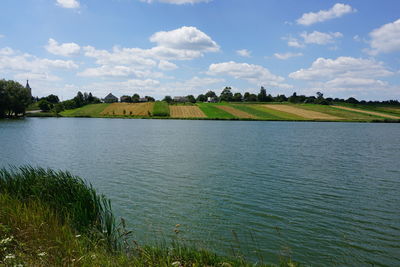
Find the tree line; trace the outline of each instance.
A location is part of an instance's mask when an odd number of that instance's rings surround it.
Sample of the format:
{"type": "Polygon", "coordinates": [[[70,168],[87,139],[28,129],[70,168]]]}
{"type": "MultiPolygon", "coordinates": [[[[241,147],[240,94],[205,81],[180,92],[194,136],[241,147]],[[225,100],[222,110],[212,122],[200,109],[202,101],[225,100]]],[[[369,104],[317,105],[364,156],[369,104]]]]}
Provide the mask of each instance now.
{"type": "Polygon", "coordinates": [[[0,82],[0,118],[11,117],[16,117],[25,115],[26,109],[28,105],[32,103],[32,98],[28,89],[23,86],[20,83],[10,80],[7,81],[3,79],[0,82]]]}

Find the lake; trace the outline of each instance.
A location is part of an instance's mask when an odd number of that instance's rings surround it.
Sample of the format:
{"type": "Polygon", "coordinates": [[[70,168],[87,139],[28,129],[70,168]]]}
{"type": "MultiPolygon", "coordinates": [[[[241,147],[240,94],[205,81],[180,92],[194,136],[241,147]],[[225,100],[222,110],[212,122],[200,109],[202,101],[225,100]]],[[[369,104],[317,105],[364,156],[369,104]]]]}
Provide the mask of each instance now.
{"type": "Polygon", "coordinates": [[[250,260],[277,263],[280,255],[290,255],[294,260],[311,265],[348,265],[356,266],[375,265],[400,266],[400,124],[285,122],[225,121],[145,120],[63,118],[29,118],[24,120],[0,121],[0,167],[25,164],[67,170],[90,181],[98,191],[108,196],[112,201],[115,213],[128,221],[128,227],[133,230],[133,238],[140,243],[181,240],[228,255],[240,250],[250,260]],[[180,224],[178,234],[174,233],[175,224],[180,224]]]}

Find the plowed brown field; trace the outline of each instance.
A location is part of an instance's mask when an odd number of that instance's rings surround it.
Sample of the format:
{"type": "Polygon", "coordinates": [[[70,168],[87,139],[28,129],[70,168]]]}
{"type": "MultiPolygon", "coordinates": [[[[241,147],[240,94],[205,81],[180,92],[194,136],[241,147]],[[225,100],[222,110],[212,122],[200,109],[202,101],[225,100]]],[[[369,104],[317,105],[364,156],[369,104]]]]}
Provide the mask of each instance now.
{"type": "Polygon", "coordinates": [[[264,105],[265,107],[283,112],[294,114],[302,117],[307,119],[324,120],[339,120],[342,118],[334,116],[319,112],[307,110],[295,107],[288,105],[275,105],[269,104],[271,105],[264,105]]]}
{"type": "Polygon", "coordinates": [[[206,118],[207,116],[202,112],[198,106],[181,106],[171,105],[169,106],[170,110],[170,116],[173,118],[206,118]]]}
{"type": "Polygon", "coordinates": [[[386,118],[396,119],[400,119],[400,117],[392,115],[385,114],[377,112],[371,111],[363,110],[352,108],[340,106],[332,106],[332,107],[340,109],[342,109],[350,111],[354,111],[362,113],[367,114],[378,116],[386,118]]]}
{"type": "Polygon", "coordinates": [[[229,106],[219,105],[215,107],[219,107],[218,108],[225,111],[239,118],[246,118],[253,119],[257,119],[257,117],[253,115],[243,111],[237,109],[229,106]]]}
{"type": "Polygon", "coordinates": [[[122,115],[141,116],[148,116],[151,112],[153,107],[153,103],[113,103],[100,113],[102,115],[122,115]]]}

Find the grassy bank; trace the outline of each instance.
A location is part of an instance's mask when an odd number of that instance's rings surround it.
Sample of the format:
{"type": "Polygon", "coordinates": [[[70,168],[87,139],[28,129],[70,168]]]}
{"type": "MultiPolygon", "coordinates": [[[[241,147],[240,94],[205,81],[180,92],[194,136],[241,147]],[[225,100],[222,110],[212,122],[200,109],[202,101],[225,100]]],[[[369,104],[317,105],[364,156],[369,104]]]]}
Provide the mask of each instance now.
{"type": "MultiPolygon", "coordinates": [[[[116,226],[110,203],[105,196],[97,194],[94,189],[80,178],[64,172],[27,167],[0,170],[0,266],[148,266],[272,266],[260,263],[256,265],[245,261],[243,257],[222,257],[209,251],[177,243],[172,243],[168,246],[164,245],[154,246],[142,246],[128,238],[128,232],[124,229],[123,224],[116,226]]],[[[298,266],[289,260],[282,261],[281,266],[298,266]]]]}

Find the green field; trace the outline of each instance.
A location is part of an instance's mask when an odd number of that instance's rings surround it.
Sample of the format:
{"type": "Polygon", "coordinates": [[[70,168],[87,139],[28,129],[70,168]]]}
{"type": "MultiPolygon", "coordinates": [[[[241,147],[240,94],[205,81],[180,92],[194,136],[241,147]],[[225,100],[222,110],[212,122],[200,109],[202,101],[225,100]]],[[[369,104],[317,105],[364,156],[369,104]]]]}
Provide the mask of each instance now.
{"type": "Polygon", "coordinates": [[[168,103],[166,102],[160,101],[156,101],[158,102],[155,102],[153,107],[152,116],[161,117],[168,117],[170,116],[170,112],[168,103]]]}
{"type": "Polygon", "coordinates": [[[66,117],[101,117],[100,113],[107,107],[111,104],[90,104],[80,108],[68,110],[66,110],[60,113],[61,116],[66,117]]]}
{"type": "Polygon", "coordinates": [[[231,114],[225,111],[218,108],[217,105],[219,104],[205,103],[199,103],[197,104],[206,116],[210,119],[238,119],[238,118],[231,114]]]}
{"type": "MultiPolygon", "coordinates": [[[[341,106],[351,108],[356,110],[346,110],[327,105],[307,104],[275,103],[225,103],[198,103],[194,104],[190,103],[185,104],[181,103],[172,105],[191,105],[198,106],[202,112],[206,115],[206,118],[188,117],[185,119],[201,119],[224,120],[257,120],[280,121],[336,121],[359,122],[399,122],[400,120],[400,107],[396,106],[384,105],[377,106],[369,105],[344,105],[340,104],[341,106]],[[325,116],[321,118],[311,116],[316,112],[325,116]],[[387,117],[388,115],[399,117],[399,119],[387,117]],[[275,109],[273,105],[286,108],[275,109]],[[225,110],[218,107],[231,107],[225,110]],[[326,118],[326,115],[333,116],[334,118],[326,118]],[[248,118],[249,114],[255,118],[248,118]],[[373,112],[379,112],[375,115],[373,112]],[[371,114],[364,113],[371,112],[371,114]]],[[[124,114],[105,114],[103,111],[112,104],[90,104],[77,109],[67,110],[60,113],[60,116],[67,117],[78,117],[137,118],[170,118],[170,105],[162,101],[156,101],[148,115],[144,116],[124,114]]],[[[124,107],[123,105],[131,105],[132,108],[136,108],[136,104],[118,103],[113,103],[113,107],[117,109],[124,107]]],[[[47,114],[38,113],[28,114],[32,117],[39,117],[47,114]]],[[[55,116],[54,113],[49,115],[55,116]]]]}

